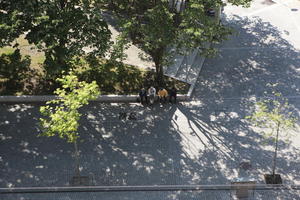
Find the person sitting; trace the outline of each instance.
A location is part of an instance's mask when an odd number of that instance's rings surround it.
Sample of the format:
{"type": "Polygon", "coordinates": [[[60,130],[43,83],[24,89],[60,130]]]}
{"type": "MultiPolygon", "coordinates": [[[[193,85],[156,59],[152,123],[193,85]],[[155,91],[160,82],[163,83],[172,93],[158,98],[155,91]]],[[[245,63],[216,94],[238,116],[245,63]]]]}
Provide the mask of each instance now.
{"type": "Polygon", "coordinates": [[[153,104],[155,100],[156,93],[156,89],[152,86],[148,89],[148,92],[150,104],[153,104]]]}
{"type": "Polygon", "coordinates": [[[174,103],[176,103],[177,97],[177,89],[173,86],[170,91],[169,100],[171,103],[172,101],[172,99],[174,99],[174,103]]]}
{"type": "Polygon", "coordinates": [[[158,96],[161,103],[163,100],[164,104],[167,100],[168,93],[166,89],[162,88],[160,88],[158,92],[158,96]]]}
{"type": "Polygon", "coordinates": [[[145,103],[143,102],[147,103],[147,93],[145,89],[146,88],[142,88],[139,93],[139,97],[140,97],[141,104],[145,103]]]}

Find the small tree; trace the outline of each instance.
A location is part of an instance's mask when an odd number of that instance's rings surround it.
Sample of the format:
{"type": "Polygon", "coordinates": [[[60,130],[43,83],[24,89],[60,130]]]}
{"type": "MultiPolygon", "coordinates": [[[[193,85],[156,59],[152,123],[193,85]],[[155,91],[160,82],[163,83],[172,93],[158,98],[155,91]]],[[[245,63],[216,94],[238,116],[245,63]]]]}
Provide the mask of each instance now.
{"type": "MultiPolygon", "coordinates": [[[[290,105],[288,104],[288,100],[281,95],[283,94],[272,91],[273,96],[255,103],[255,110],[252,115],[245,117],[251,120],[257,126],[261,128],[266,128],[269,132],[263,132],[265,137],[270,137],[275,141],[274,154],[272,168],[272,173],[271,175],[273,178],[272,182],[275,183],[275,173],[277,156],[278,148],[279,134],[284,132],[282,130],[286,131],[294,127],[297,119],[292,114],[290,105]]],[[[285,137],[289,137],[289,133],[285,132],[285,137]]]]}
{"type": "Polygon", "coordinates": [[[40,111],[44,118],[40,118],[40,124],[42,128],[42,133],[39,135],[50,137],[56,135],[63,139],[65,139],[69,142],[74,144],[75,150],[75,155],[76,167],[75,172],[79,177],[79,153],[77,143],[79,136],[78,130],[79,124],[79,120],[81,116],[79,109],[83,106],[88,104],[90,100],[96,99],[100,93],[97,85],[95,81],[91,83],[79,82],[77,77],[71,73],[69,74],[57,79],[62,85],[62,89],[58,88],[54,93],[58,95],[58,99],[48,101],[46,106],[41,106],[40,111]]]}

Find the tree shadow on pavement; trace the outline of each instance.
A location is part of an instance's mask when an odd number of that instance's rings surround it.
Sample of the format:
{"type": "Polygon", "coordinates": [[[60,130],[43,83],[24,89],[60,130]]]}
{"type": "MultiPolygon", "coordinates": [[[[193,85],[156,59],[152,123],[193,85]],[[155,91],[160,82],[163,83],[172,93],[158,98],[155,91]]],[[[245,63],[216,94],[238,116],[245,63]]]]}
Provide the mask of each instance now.
{"type": "MultiPolygon", "coordinates": [[[[239,34],[223,45],[219,57],[214,59],[207,59],[194,93],[194,102],[182,104],[157,104],[151,107],[134,104],[102,104],[94,102],[82,110],[83,115],[80,128],[81,140],[79,144],[82,174],[91,177],[91,185],[133,185],[228,184],[239,176],[239,163],[246,159],[252,164],[251,175],[259,184],[263,182],[263,173],[271,172],[271,162],[273,154],[272,146],[263,144],[263,137],[252,129],[251,125],[243,119],[251,112],[250,96],[262,96],[267,83],[278,83],[280,91],[286,96],[299,95],[298,87],[299,83],[297,68],[299,64],[299,53],[286,41],[280,37],[280,32],[271,25],[258,19],[253,20],[234,18],[239,34]]],[[[35,134],[38,130],[36,124],[39,116],[38,105],[0,105],[1,155],[1,174],[0,183],[1,187],[19,186],[66,186],[74,173],[73,146],[57,138],[37,138],[35,134]]],[[[135,192],[109,193],[37,194],[44,199],[113,199],[183,199],[232,199],[230,191],[200,191],[198,192],[135,192]]],[[[294,183],[300,180],[299,170],[300,164],[298,157],[299,149],[291,144],[280,141],[280,151],[277,168],[278,172],[283,175],[284,183],[294,183]]],[[[261,191],[255,193],[255,199],[297,199],[300,195],[291,190],[273,192],[261,191]]],[[[291,98],[290,104],[296,109],[300,109],[296,99],[291,98]]],[[[33,197],[29,195],[20,194],[20,199],[33,197]]]]}
{"type": "MultiPolygon", "coordinates": [[[[269,140],[265,146],[264,143],[265,139],[257,132],[253,130],[250,123],[245,120],[245,117],[251,113],[254,101],[271,94],[268,84],[277,84],[276,91],[280,92],[289,99],[289,103],[293,107],[295,115],[299,116],[299,112],[300,104],[298,103],[299,95],[300,76],[299,72],[300,64],[300,51],[296,49],[287,40],[282,37],[284,33],[280,31],[275,27],[259,18],[241,18],[236,16],[224,23],[232,24],[237,33],[232,36],[230,40],[220,45],[220,54],[215,58],[206,60],[194,91],[193,98],[198,104],[182,110],[184,114],[189,120],[192,127],[196,127],[194,133],[200,132],[201,136],[208,139],[218,141],[219,153],[221,157],[224,150],[228,152],[231,159],[227,159],[225,154],[221,160],[224,160],[228,173],[231,166],[237,166],[240,161],[244,160],[250,160],[254,168],[251,173],[262,181],[262,174],[271,172],[273,152],[273,141],[269,140]]],[[[300,180],[300,175],[296,172],[300,170],[300,161],[297,156],[300,152],[300,148],[296,140],[300,138],[295,134],[292,142],[286,142],[282,139],[280,142],[277,170],[282,176],[284,183],[289,184],[297,184],[300,180]]],[[[284,193],[274,194],[273,198],[280,198],[287,199],[300,198],[296,191],[285,191],[284,193]]]]}
{"type": "MultiPolygon", "coordinates": [[[[190,184],[208,184],[218,181],[223,182],[227,178],[218,170],[212,171],[208,174],[212,181],[199,180],[200,173],[209,173],[202,170],[204,165],[211,165],[216,155],[212,153],[201,161],[197,160],[195,156],[189,156],[194,152],[186,148],[185,143],[174,126],[175,116],[178,109],[176,105],[169,104],[146,107],[135,104],[105,104],[93,103],[82,111],[84,115],[81,121],[82,126],[80,127],[81,139],[79,144],[82,175],[90,176],[93,185],[167,185],[190,184]],[[120,113],[135,113],[136,120],[120,118],[120,113]]],[[[35,133],[38,131],[36,125],[39,116],[38,105],[1,105],[1,116],[5,116],[2,121],[9,121],[6,131],[1,137],[12,137],[12,140],[4,140],[1,149],[6,155],[2,157],[3,167],[0,172],[5,175],[1,181],[1,187],[7,187],[66,186],[74,173],[74,161],[71,155],[73,151],[73,146],[55,137],[50,138],[42,137],[37,138],[35,133]],[[23,147],[18,144],[26,142],[26,152],[34,152],[25,157],[23,147]],[[31,173],[24,177],[25,172],[31,173]]],[[[199,197],[203,193],[190,193],[187,197],[185,193],[175,192],[158,192],[151,194],[139,192],[141,193],[128,193],[124,196],[119,196],[103,194],[94,194],[99,197],[105,196],[105,199],[129,199],[132,195],[140,198],[145,194],[150,195],[148,199],[155,199],[159,197],[163,199],[187,199],[199,197]]],[[[45,194],[44,199],[53,197],[58,194],[45,194]]],[[[26,193],[19,196],[26,197],[26,193]]],[[[78,194],[75,199],[80,199],[78,194]]]]}
{"type": "Polygon", "coordinates": [[[40,116],[38,111],[39,105],[23,104],[2,104],[0,111],[0,129],[1,143],[0,150],[1,154],[0,165],[1,165],[0,170],[1,174],[0,181],[0,187],[42,186],[60,185],[68,180],[69,171],[73,166],[69,166],[70,160],[69,158],[63,159],[66,155],[71,155],[73,151],[69,149],[72,145],[65,142],[55,137],[51,138],[37,137],[39,132],[37,124],[38,119],[40,116]]]}
{"type": "Polygon", "coordinates": [[[300,84],[299,74],[300,62],[300,51],[294,48],[288,41],[283,38],[283,33],[269,23],[259,18],[242,18],[235,16],[234,18],[228,19],[227,24],[233,26],[235,34],[231,36],[230,40],[226,41],[217,47],[219,50],[217,57],[211,59],[207,58],[203,67],[193,95],[194,99],[211,98],[217,99],[228,98],[247,98],[253,95],[258,96],[262,96],[266,88],[267,83],[278,83],[278,88],[284,96],[295,96],[300,94],[300,90],[296,87],[300,84]]]}

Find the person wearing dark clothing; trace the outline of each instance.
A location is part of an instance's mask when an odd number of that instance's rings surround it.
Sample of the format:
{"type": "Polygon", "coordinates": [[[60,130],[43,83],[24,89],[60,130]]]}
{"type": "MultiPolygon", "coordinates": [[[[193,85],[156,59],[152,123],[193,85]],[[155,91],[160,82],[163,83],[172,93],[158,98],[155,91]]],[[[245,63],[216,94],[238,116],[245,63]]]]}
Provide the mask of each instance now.
{"type": "Polygon", "coordinates": [[[139,93],[140,100],[143,105],[144,102],[147,103],[147,91],[143,88],[142,88],[139,93]]]}
{"type": "Polygon", "coordinates": [[[176,103],[177,99],[177,89],[174,87],[172,87],[169,93],[169,100],[171,103],[173,98],[174,99],[174,103],[176,103]]]}

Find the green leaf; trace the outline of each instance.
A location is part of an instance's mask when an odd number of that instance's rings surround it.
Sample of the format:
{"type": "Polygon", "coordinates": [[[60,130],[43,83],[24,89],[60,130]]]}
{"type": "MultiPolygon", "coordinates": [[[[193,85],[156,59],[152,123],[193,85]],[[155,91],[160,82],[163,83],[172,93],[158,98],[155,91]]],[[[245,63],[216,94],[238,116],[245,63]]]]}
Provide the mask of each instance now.
{"type": "Polygon", "coordinates": [[[77,77],[71,72],[67,75],[62,76],[64,77],[57,79],[62,84],[62,88],[58,88],[55,92],[59,98],[55,100],[48,101],[46,106],[41,106],[40,111],[44,118],[40,118],[40,125],[42,129],[42,133],[39,135],[50,137],[56,135],[63,139],[65,139],[69,142],[75,142],[79,136],[78,130],[79,124],[79,120],[81,115],[78,110],[83,106],[88,104],[90,100],[97,98],[100,93],[97,85],[95,81],[91,83],[79,82],[77,77]],[[53,104],[53,106],[49,106],[53,104]]]}

